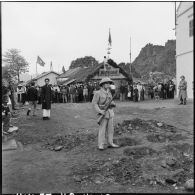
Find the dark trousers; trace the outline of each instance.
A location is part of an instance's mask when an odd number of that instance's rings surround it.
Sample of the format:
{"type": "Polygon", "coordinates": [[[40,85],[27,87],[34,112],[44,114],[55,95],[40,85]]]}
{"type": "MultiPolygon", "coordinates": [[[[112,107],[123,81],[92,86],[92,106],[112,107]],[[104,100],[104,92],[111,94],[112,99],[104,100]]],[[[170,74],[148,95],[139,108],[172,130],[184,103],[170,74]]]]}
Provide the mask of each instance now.
{"type": "Polygon", "coordinates": [[[25,104],[26,98],[26,93],[22,93],[22,102],[21,100],[22,104],[25,104]]]}
{"type": "Polygon", "coordinates": [[[14,94],[11,94],[10,97],[11,102],[12,106],[12,109],[15,109],[15,105],[16,103],[14,99],[14,94]]]}
{"type": "Polygon", "coordinates": [[[186,98],[182,98],[181,96],[180,101],[180,103],[185,104],[186,104],[187,100],[186,102],[186,98]]]}

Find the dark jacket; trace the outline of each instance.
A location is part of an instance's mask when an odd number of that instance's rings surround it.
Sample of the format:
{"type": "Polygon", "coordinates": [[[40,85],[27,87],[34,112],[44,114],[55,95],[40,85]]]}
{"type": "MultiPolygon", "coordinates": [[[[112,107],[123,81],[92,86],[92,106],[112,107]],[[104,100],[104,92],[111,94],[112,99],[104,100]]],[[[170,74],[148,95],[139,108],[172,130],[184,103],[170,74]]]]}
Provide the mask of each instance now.
{"type": "Polygon", "coordinates": [[[27,101],[37,101],[38,99],[38,92],[36,88],[34,87],[30,87],[27,91],[27,101]]]}
{"type": "Polygon", "coordinates": [[[51,109],[52,94],[52,91],[50,86],[44,85],[42,88],[41,92],[42,104],[42,109],[51,109]]]}

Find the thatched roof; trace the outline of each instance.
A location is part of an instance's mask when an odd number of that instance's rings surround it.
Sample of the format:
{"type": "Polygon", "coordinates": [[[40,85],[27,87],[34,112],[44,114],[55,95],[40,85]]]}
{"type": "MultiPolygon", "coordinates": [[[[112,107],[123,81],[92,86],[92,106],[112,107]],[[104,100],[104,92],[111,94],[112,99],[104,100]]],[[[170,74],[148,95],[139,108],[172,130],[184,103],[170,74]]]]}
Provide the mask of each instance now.
{"type": "Polygon", "coordinates": [[[78,68],[70,69],[64,73],[58,76],[57,78],[69,78],[67,77],[74,75],[72,74],[76,74],[80,69],[83,69],[80,67],[76,67],[78,68]]]}
{"type": "MultiPolygon", "coordinates": [[[[69,78],[65,81],[59,83],[64,84],[70,81],[71,80],[75,79],[75,82],[88,82],[99,70],[101,68],[104,66],[103,63],[101,63],[97,66],[95,66],[84,68],[76,68],[76,70],[74,71],[72,71],[73,69],[69,69],[73,72],[72,73],[72,74],[67,73],[69,74],[64,73],[64,74],[59,76],[58,78],[68,77],[66,78],[69,78]]],[[[132,77],[122,68],[117,65],[113,60],[109,59],[108,61],[108,65],[109,64],[115,68],[119,68],[119,72],[125,76],[129,82],[132,82],[132,77]]]]}

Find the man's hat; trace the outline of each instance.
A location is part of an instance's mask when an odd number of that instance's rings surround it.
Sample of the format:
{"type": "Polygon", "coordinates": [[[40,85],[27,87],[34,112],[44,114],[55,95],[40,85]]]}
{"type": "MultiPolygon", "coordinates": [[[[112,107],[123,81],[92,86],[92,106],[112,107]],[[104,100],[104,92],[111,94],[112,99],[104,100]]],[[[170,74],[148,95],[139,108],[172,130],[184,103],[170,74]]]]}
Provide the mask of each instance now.
{"type": "Polygon", "coordinates": [[[110,78],[106,77],[104,78],[100,81],[99,85],[102,86],[102,84],[107,83],[113,84],[113,82],[110,78]]]}
{"type": "Polygon", "coordinates": [[[185,80],[185,76],[183,75],[179,78],[184,78],[185,80]]]}

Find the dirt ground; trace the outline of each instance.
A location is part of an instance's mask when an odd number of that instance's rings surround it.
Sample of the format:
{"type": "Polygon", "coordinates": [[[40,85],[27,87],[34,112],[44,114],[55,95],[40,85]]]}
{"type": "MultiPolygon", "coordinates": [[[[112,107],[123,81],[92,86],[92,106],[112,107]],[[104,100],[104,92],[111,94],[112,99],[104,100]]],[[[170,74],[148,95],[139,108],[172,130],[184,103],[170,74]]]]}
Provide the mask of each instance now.
{"type": "Polygon", "coordinates": [[[12,119],[12,124],[19,127],[19,131],[12,134],[7,137],[8,140],[15,139],[17,142],[18,149],[14,150],[2,151],[2,193],[65,192],[84,192],[131,193],[135,192],[154,193],[185,193],[184,184],[187,180],[193,178],[194,169],[193,164],[193,102],[191,101],[185,106],[180,104],[175,100],[161,100],[159,101],[147,101],[135,103],[131,102],[117,102],[117,107],[115,110],[115,127],[114,142],[122,146],[117,149],[110,149],[108,148],[104,151],[97,150],[97,140],[98,126],[96,121],[96,117],[91,108],[91,103],[69,104],[52,104],[51,120],[43,121],[41,106],[38,105],[37,116],[26,116],[26,106],[18,111],[18,117],[12,119]]]}

